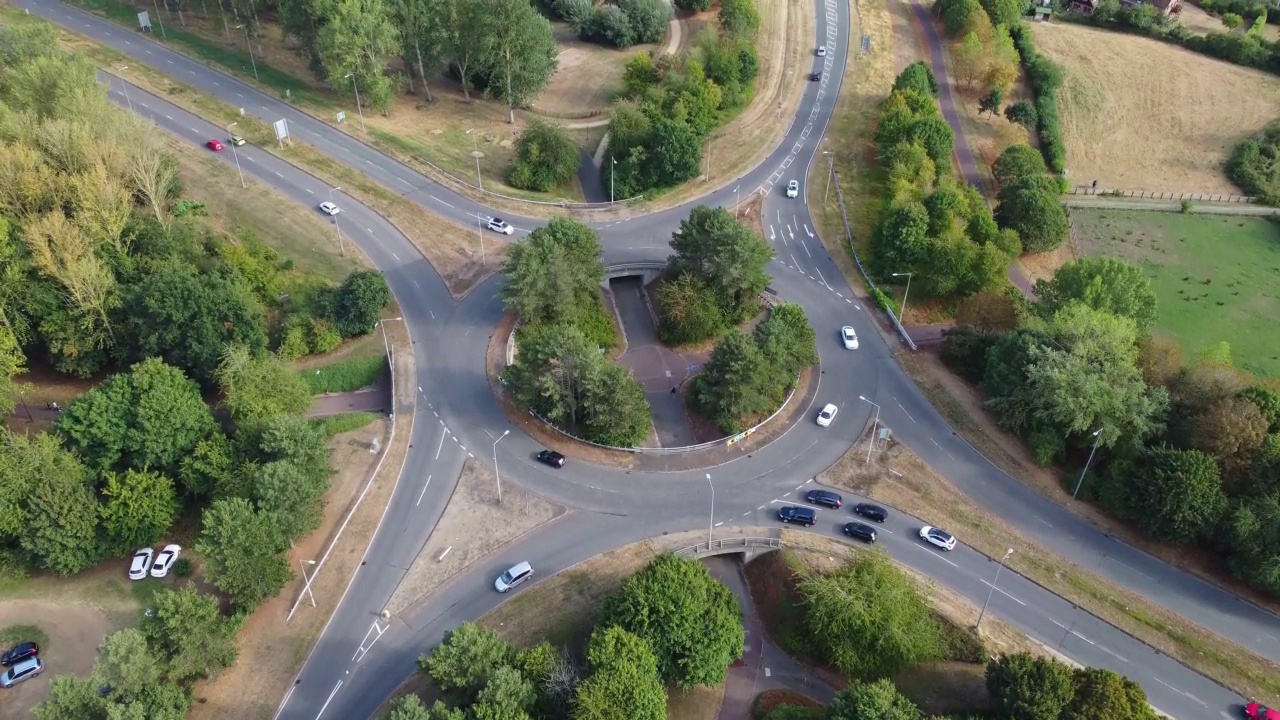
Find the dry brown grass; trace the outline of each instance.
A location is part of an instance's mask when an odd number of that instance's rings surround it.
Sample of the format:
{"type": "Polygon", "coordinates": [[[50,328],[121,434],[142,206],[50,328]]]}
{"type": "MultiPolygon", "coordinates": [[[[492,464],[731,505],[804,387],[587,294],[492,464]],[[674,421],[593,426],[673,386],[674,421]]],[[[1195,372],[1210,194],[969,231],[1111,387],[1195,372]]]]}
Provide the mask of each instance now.
{"type": "Polygon", "coordinates": [[[699,685],[688,691],[682,691],[677,688],[668,687],[667,710],[667,720],[714,720],[718,717],[724,697],[725,683],[714,686],[699,685]]]}
{"type": "MultiPolygon", "coordinates": [[[[0,630],[14,626],[34,625],[47,635],[47,641],[41,640],[40,655],[46,664],[46,670],[41,676],[4,691],[4,700],[0,704],[0,720],[25,720],[32,717],[31,709],[47,697],[54,675],[70,674],[79,677],[87,677],[92,667],[99,645],[106,635],[118,628],[108,613],[96,605],[74,596],[61,599],[44,599],[0,600],[0,630]]],[[[35,638],[21,637],[14,640],[19,641],[35,638]]]]}
{"type": "Polygon", "coordinates": [[[539,95],[531,108],[535,113],[565,120],[579,120],[604,116],[613,98],[625,90],[622,81],[625,63],[637,55],[656,51],[660,46],[645,44],[623,49],[612,48],[581,40],[562,23],[556,22],[555,26],[557,43],[560,49],[557,69],[545,90],[539,95]]]}
{"type": "Polygon", "coordinates": [[[1001,555],[1007,547],[1018,550],[1008,562],[1011,568],[1040,585],[1225,686],[1248,696],[1274,696],[1280,693],[1280,666],[1227,640],[1088,571],[1037,544],[1001,518],[992,515],[955,488],[904,446],[893,442],[888,449],[874,456],[871,465],[864,464],[865,456],[855,448],[818,479],[826,484],[848,488],[919,517],[928,517],[960,533],[973,548],[990,556],[1001,555]]]}
{"type": "Polygon", "coordinates": [[[421,601],[476,561],[516,540],[520,537],[565,512],[565,507],[550,502],[511,483],[506,484],[499,503],[495,476],[485,464],[475,459],[468,459],[464,463],[462,471],[446,509],[404,577],[400,581],[386,609],[396,616],[421,601]]]}
{"type": "Polygon", "coordinates": [[[1075,184],[1084,185],[1097,179],[1100,188],[1238,194],[1242,193],[1223,174],[1223,165],[1233,146],[1275,119],[1280,102],[1280,81],[1270,74],[1209,58],[1160,41],[1073,24],[1033,23],[1032,27],[1038,50],[1062,65],[1067,75],[1059,98],[1070,176],[1075,184]]]}

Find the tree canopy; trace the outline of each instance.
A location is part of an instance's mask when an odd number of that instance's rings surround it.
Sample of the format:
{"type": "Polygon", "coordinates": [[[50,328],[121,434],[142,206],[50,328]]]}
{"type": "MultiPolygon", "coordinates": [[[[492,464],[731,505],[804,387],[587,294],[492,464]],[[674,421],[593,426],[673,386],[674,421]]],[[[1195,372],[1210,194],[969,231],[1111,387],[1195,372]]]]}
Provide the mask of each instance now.
{"type": "Polygon", "coordinates": [[[1065,212],[1059,198],[1060,190],[1056,179],[1045,175],[1032,175],[1001,187],[997,197],[998,201],[995,217],[1000,226],[1016,231],[1026,251],[1034,253],[1046,252],[1060,246],[1067,238],[1069,228],[1065,212]]]}
{"type": "Polygon", "coordinates": [[[916,705],[898,691],[891,681],[885,679],[881,679],[871,683],[855,682],[849,687],[838,693],[832,703],[828,716],[830,720],[920,720],[922,714],[916,705]]]}
{"type": "Polygon", "coordinates": [[[572,720],[664,720],[667,716],[666,693],[661,681],[654,652],[644,639],[618,626],[599,624],[591,637],[587,650],[589,672],[577,689],[572,720]]]}
{"type": "Polygon", "coordinates": [[[545,226],[537,229],[511,247],[503,271],[508,278],[502,292],[505,306],[518,312],[522,322],[535,325],[572,322],[587,304],[598,303],[599,288],[605,274],[601,260],[602,248],[595,232],[579,222],[565,218],[555,218],[545,226]]]}
{"type": "Polygon", "coordinates": [[[277,525],[279,519],[271,514],[255,510],[248,500],[241,498],[215,500],[203,514],[203,529],[194,549],[204,558],[207,575],[212,583],[230,596],[238,607],[252,609],[268,598],[274,596],[293,575],[283,552],[288,548],[288,539],[277,525]]]}
{"type": "Polygon", "coordinates": [[[673,235],[671,243],[674,253],[668,260],[668,270],[673,274],[690,273],[704,281],[714,294],[721,310],[732,325],[755,315],[759,307],[759,295],[769,283],[765,269],[774,252],[762,238],[724,209],[700,205],[694,208],[673,235]]]}
{"type": "Polygon", "coordinates": [[[1133,320],[1139,334],[1147,333],[1155,321],[1157,314],[1157,299],[1149,281],[1142,273],[1140,268],[1118,259],[1086,257],[1067,263],[1057,271],[1051,279],[1037,281],[1035,289],[1036,299],[1035,308],[1043,317],[1050,317],[1070,302],[1080,302],[1092,308],[1133,320]]]}
{"type": "Polygon", "coordinates": [[[986,674],[987,686],[994,703],[1004,717],[1026,720],[1059,720],[1064,708],[1072,701],[1075,691],[1072,669],[1064,663],[1026,653],[1016,653],[988,662],[986,674]]]}
{"type": "Polygon", "coordinates": [[[519,136],[515,144],[516,160],[507,173],[513,187],[544,192],[571,183],[576,176],[579,163],[579,148],[565,129],[534,117],[519,136]]]}

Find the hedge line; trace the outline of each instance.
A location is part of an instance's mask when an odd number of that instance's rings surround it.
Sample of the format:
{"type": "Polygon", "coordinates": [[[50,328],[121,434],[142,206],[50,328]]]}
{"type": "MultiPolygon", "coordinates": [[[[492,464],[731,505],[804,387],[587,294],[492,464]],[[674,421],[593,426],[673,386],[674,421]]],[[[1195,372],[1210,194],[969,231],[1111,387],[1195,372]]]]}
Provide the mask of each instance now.
{"type": "Polygon", "coordinates": [[[1056,173],[1062,173],[1066,165],[1065,145],[1057,103],[1058,93],[1063,81],[1063,71],[1056,63],[1039,54],[1034,46],[1030,31],[1024,24],[1016,23],[1008,28],[1030,80],[1035,97],[1038,114],[1037,124],[1041,152],[1049,169],[1056,173]]]}

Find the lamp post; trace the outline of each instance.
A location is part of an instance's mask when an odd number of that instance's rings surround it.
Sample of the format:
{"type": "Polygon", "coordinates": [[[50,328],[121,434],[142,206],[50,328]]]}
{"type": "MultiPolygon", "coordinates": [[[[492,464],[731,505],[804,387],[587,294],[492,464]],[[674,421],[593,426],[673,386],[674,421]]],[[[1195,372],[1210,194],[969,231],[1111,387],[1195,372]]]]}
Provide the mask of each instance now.
{"type": "Polygon", "coordinates": [[[478,139],[477,135],[473,135],[473,156],[476,162],[477,180],[478,188],[483,192],[483,186],[481,173],[480,160],[481,154],[478,150],[478,139]]]}
{"type": "Polygon", "coordinates": [[[246,188],[246,186],[241,167],[238,161],[238,153],[236,149],[236,144],[232,138],[231,128],[235,127],[239,122],[232,122],[226,129],[228,136],[228,142],[231,144],[236,165],[242,189],[246,188]]]}
{"type": "Polygon", "coordinates": [[[1075,500],[1081,488],[1084,479],[1098,446],[1103,428],[1100,428],[1092,433],[1095,438],[1092,449],[1072,495],[1073,500],[1075,500]]]}
{"type": "Polygon", "coordinates": [[[304,561],[299,560],[301,570],[304,580],[304,591],[308,596],[314,609],[316,605],[311,587],[312,581],[315,575],[314,571],[309,579],[305,570],[307,565],[315,566],[317,561],[311,560],[304,561]]]}
{"type": "Polygon", "coordinates": [[[358,92],[358,83],[355,73],[350,73],[343,77],[345,79],[350,78],[353,82],[353,88],[357,105],[358,114],[360,119],[362,131],[366,129],[361,105],[358,92]]]}
{"type": "MultiPolygon", "coordinates": [[[[121,78],[122,89],[128,106],[131,112],[133,111],[133,107],[127,89],[128,82],[121,78]]],[[[128,65],[117,68],[123,73],[128,70],[128,65]]]]}
{"type": "Polygon", "coordinates": [[[497,438],[493,444],[493,456],[495,472],[495,478],[498,498],[498,502],[501,503],[502,499],[500,479],[496,449],[499,442],[508,435],[510,431],[506,430],[502,435],[497,438]]]}
{"type": "Polygon", "coordinates": [[[866,463],[869,464],[872,450],[875,443],[875,434],[878,428],[878,420],[880,412],[880,405],[860,395],[858,398],[863,401],[873,405],[876,409],[874,418],[872,431],[869,443],[866,463]]]}
{"type": "Polygon", "coordinates": [[[708,472],[705,476],[708,482],[711,492],[711,508],[709,517],[708,532],[708,550],[710,550],[712,539],[714,512],[714,486],[710,475],[708,472]]]}
{"type": "Polygon", "coordinates": [[[156,20],[160,27],[161,31],[163,37],[167,39],[167,34],[164,27],[163,22],[161,18],[158,4],[158,0],[153,0],[153,6],[156,12],[156,20]]]}
{"type": "Polygon", "coordinates": [[[901,323],[905,318],[905,310],[909,294],[909,290],[912,273],[910,271],[905,273],[892,273],[892,277],[907,276],[907,284],[904,292],[904,296],[901,308],[902,317],[898,319],[901,323]]]}
{"type": "Polygon", "coordinates": [[[994,578],[990,586],[988,597],[984,603],[974,628],[976,632],[979,629],[989,603],[996,588],[1000,574],[1008,557],[1015,551],[1009,547],[1001,560],[994,578]]]}
{"type": "Polygon", "coordinates": [[[614,183],[616,168],[616,160],[612,155],[610,156],[611,162],[611,172],[610,193],[611,201],[610,199],[611,206],[615,201],[615,183],[614,183]]]}
{"type": "MultiPolygon", "coordinates": [[[[345,248],[338,223],[338,214],[333,215],[333,220],[335,227],[335,233],[340,246],[340,251],[343,256],[345,256],[345,248]]],[[[330,204],[333,204],[333,193],[342,189],[339,187],[331,187],[328,192],[330,204]]]]}
{"type": "Polygon", "coordinates": [[[255,81],[260,81],[257,69],[256,68],[256,59],[253,51],[251,38],[249,32],[249,28],[247,24],[236,25],[236,29],[244,29],[246,36],[246,44],[251,61],[251,65],[255,76],[255,81]]]}
{"type": "Polygon", "coordinates": [[[824,195],[823,205],[827,202],[829,192],[831,184],[832,177],[834,173],[833,163],[834,153],[831,151],[824,151],[823,154],[827,157],[829,168],[824,195]]]}

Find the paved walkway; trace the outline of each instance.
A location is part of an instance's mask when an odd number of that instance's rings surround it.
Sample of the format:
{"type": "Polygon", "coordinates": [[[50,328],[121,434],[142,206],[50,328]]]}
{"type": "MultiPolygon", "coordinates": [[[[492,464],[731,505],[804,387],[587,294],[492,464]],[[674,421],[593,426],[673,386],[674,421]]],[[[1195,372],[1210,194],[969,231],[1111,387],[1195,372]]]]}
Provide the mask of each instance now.
{"type": "Polygon", "coordinates": [[[772,689],[785,689],[802,694],[824,704],[830,704],[837,691],[814,675],[806,668],[773,644],[769,639],[752,601],[738,554],[707,557],[702,560],[713,576],[726,584],[737,598],[742,609],[746,640],[744,659],[730,667],[718,720],[750,720],[752,701],[761,692],[772,689]]]}
{"type": "Polygon", "coordinates": [[[621,319],[627,343],[627,350],[618,361],[620,365],[630,368],[643,385],[652,411],[654,429],[646,443],[649,447],[679,447],[693,444],[692,432],[679,392],[672,392],[688,377],[690,363],[685,357],[662,345],[658,338],[656,326],[642,281],[637,277],[624,277],[611,281],[613,300],[621,319]]]}

